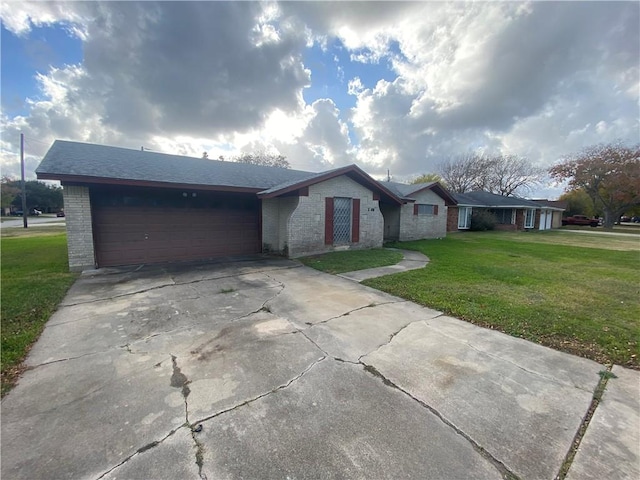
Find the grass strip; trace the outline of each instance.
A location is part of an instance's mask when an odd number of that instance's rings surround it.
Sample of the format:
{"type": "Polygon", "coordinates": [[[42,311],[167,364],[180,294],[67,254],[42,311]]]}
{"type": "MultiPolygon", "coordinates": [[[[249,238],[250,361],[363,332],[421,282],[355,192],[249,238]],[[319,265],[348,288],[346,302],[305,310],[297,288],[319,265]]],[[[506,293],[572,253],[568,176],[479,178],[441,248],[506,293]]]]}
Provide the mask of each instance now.
{"type": "Polygon", "coordinates": [[[299,258],[301,262],[308,266],[328,273],[335,274],[372,268],[385,266],[394,265],[401,261],[403,257],[402,253],[398,251],[380,248],[367,250],[353,250],[333,252],[325,254],[299,258]]]}
{"type": "MultiPolygon", "coordinates": [[[[580,234],[573,234],[577,238],[567,241],[568,232],[546,233],[469,232],[449,236],[445,239],[401,243],[402,248],[420,251],[430,258],[430,264],[423,269],[367,280],[364,284],[438,310],[481,326],[490,328],[603,363],[613,363],[639,369],[640,309],[637,290],[640,283],[640,256],[636,250],[625,251],[594,248],[593,239],[581,240],[580,234]],[[588,242],[588,246],[576,246],[582,241],[588,242]]],[[[598,239],[603,246],[612,240],[603,236],[598,239]]]]}
{"type": "Polygon", "coordinates": [[[1,365],[2,395],[6,394],[13,386],[21,369],[20,365],[32,344],[36,341],[43,329],[45,324],[77,276],[68,270],[66,234],[43,231],[41,235],[31,231],[27,236],[3,237],[1,247],[1,305],[0,309],[1,321],[1,365]]]}

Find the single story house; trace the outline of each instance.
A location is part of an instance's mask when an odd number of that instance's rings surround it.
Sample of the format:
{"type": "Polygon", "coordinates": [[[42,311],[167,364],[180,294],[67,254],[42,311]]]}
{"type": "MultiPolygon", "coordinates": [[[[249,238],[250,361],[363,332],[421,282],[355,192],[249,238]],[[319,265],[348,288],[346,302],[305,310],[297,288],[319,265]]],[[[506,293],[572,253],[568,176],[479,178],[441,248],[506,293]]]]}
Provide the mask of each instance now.
{"type": "Polygon", "coordinates": [[[563,207],[548,201],[534,201],[512,196],[503,196],[483,191],[475,191],[464,193],[453,193],[457,206],[448,209],[447,231],[468,230],[471,226],[472,214],[474,210],[488,210],[493,214],[497,222],[496,229],[513,231],[528,230],[546,230],[561,226],[563,207]]]}
{"type": "Polygon", "coordinates": [[[455,204],[454,198],[438,184],[426,184],[406,190],[397,184],[376,181],[357,166],[351,165],[319,173],[172,155],[90,144],[56,140],[36,170],[38,179],[57,180],[62,183],[66,218],[70,270],[81,270],[90,268],[205,259],[265,252],[295,257],[340,249],[381,247],[385,238],[410,239],[446,236],[447,207],[455,204]]]}
{"type": "Polygon", "coordinates": [[[384,241],[404,241],[444,237],[446,233],[448,207],[455,206],[456,202],[452,194],[437,182],[413,184],[405,184],[394,182],[380,182],[386,187],[402,199],[403,203],[399,209],[396,205],[380,204],[385,221],[384,241]]]}

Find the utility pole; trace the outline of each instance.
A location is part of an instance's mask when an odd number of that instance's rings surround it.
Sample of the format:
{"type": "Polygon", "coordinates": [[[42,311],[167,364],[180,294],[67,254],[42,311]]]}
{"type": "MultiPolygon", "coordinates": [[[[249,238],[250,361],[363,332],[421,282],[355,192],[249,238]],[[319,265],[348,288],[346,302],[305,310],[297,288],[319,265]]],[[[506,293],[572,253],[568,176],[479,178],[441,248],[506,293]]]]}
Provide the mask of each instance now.
{"type": "Polygon", "coordinates": [[[20,135],[20,150],[21,172],[21,189],[23,217],[23,224],[24,228],[28,228],[27,217],[26,188],[25,183],[25,176],[24,153],[24,135],[22,132],[20,135]]]}

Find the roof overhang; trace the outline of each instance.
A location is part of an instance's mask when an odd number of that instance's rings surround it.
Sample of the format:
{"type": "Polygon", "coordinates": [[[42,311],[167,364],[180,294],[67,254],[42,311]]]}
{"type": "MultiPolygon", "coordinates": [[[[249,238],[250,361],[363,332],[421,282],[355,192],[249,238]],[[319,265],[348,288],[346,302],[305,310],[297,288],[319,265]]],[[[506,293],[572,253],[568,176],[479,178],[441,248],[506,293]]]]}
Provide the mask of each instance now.
{"type": "Polygon", "coordinates": [[[381,194],[386,198],[399,205],[404,203],[401,199],[388,189],[375,180],[357,166],[353,164],[341,168],[335,169],[330,171],[293,184],[290,184],[282,188],[275,188],[258,193],[258,197],[267,199],[281,196],[342,175],[345,175],[357,182],[373,191],[381,194]]]}
{"type": "Polygon", "coordinates": [[[58,174],[44,173],[37,173],[37,178],[41,180],[58,180],[64,185],[102,185],[121,186],[144,187],[162,188],[171,189],[183,189],[227,192],[257,193],[262,190],[258,188],[241,187],[224,185],[192,184],[165,182],[149,181],[130,179],[123,179],[99,177],[58,174]]]}
{"type": "Polygon", "coordinates": [[[454,206],[458,204],[454,197],[438,182],[434,182],[429,185],[417,190],[413,191],[407,196],[406,200],[410,202],[415,202],[415,200],[411,199],[410,196],[421,192],[427,190],[431,190],[439,196],[445,201],[445,205],[450,206],[454,206]]]}

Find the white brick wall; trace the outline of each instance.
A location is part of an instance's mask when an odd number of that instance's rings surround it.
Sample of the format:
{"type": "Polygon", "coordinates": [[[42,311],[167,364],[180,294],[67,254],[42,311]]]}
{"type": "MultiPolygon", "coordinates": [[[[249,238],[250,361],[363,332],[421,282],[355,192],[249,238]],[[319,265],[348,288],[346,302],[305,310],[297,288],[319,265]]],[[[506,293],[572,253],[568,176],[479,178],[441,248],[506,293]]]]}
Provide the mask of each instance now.
{"type": "Polygon", "coordinates": [[[425,204],[438,205],[438,215],[414,215],[414,204],[410,203],[402,206],[400,214],[400,225],[399,240],[404,241],[428,238],[438,238],[446,236],[447,208],[443,199],[431,190],[426,190],[417,194],[412,194],[411,197],[416,199],[416,204],[425,204]]]}
{"type": "Polygon", "coordinates": [[[95,262],[93,238],[90,200],[88,187],[76,186],[64,186],[63,191],[65,218],[66,222],[69,265],[71,271],[79,271],[95,267],[95,262]]]}
{"type": "Polygon", "coordinates": [[[373,192],[344,175],[313,185],[309,187],[309,196],[300,196],[298,205],[289,218],[287,241],[289,257],[295,257],[324,252],[333,250],[333,246],[324,244],[325,218],[325,197],[331,197],[360,198],[360,237],[358,243],[351,244],[349,248],[366,248],[381,247],[383,240],[383,220],[378,201],[373,199],[373,192]]]}
{"type": "Polygon", "coordinates": [[[288,240],[287,231],[289,219],[292,213],[296,208],[298,204],[298,197],[285,197],[279,198],[264,199],[262,202],[262,231],[263,251],[267,253],[274,253],[287,254],[288,246],[288,240]]]}

